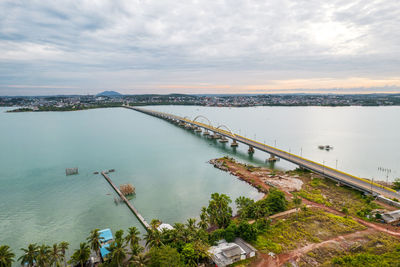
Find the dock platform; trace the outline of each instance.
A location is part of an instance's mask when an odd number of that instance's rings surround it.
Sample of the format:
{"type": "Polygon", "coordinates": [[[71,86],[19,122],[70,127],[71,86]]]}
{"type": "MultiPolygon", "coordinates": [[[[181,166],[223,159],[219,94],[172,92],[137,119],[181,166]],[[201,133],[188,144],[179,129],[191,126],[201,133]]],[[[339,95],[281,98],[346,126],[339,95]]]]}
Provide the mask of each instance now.
{"type": "Polygon", "coordinates": [[[145,228],[148,232],[151,228],[151,227],[147,221],[144,218],[138,211],[128,200],[122,193],[119,189],[119,188],[115,186],[115,185],[109,177],[105,172],[101,172],[102,175],[112,187],[120,197],[125,203],[128,207],[135,215],[140,222],[145,228]]]}

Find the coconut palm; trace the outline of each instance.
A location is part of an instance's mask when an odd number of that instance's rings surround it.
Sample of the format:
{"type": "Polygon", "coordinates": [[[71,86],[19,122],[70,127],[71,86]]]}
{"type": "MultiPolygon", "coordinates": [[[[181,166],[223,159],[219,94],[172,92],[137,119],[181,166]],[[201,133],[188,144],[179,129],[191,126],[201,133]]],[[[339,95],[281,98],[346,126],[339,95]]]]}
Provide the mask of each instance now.
{"type": "Polygon", "coordinates": [[[38,248],[37,244],[29,244],[27,249],[23,248],[20,249],[24,252],[22,256],[18,258],[18,262],[19,260],[21,263],[21,265],[26,265],[29,267],[30,267],[34,266],[38,252],[38,248]]]}
{"type": "Polygon", "coordinates": [[[128,262],[131,264],[136,267],[143,267],[148,265],[149,259],[147,255],[142,253],[130,258],[132,259],[128,262]]]}
{"type": "Polygon", "coordinates": [[[206,230],[208,227],[208,216],[206,207],[202,207],[201,213],[200,216],[200,223],[199,221],[198,226],[204,230],[206,230]]]}
{"type": "Polygon", "coordinates": [[[15,254],[11,251],[9,250],[9,246],[5,245],[1,245],[3,246],[0,246],[0,267],[11,267],[11,266],[14,261],[15,254]]]}
{"type": "Polygon", "coordinates": [[[186,225],[189,231],[195,231],[197,228],[196,223],[196,219],[194,218],[189,218],[187,221],[186,225]]]}
{"type": "Polygon", "coordinates": [[[146,246],[153,247],[158,247],[161,245],[163,245],[163,243],[161,239],[162,237],[159,231],[154,229],[151,229],[146,233],[144,238],[146,241],[146,246]]]}
{"type": "Polygon", "coordinates": [[[38,252],[37,256],[36,261],[39,267],[40,266],[49,266],[50,260],[49,255],[50,253],[49,246],[43,244],[38,248],[38,252]]]}
{"type": "Polygon", "coordinates": [[[132,246],[140,241],[139,234],[140,234],[139,230],[135,227],[131,227],[128,229],[128,233],[126,237],[125,238],[126,243],[132,246]]]}
{"type": "Polygon", "coordinates": [[[52,266],[54,265],[58,267],[61,266],[62,256],[61,250],[60,249],[57,243],[55,243],[50,249],[49,254],[49,258],[50,266],[52,266]]]}
{"type": "Polygon", "coordinates": [[[69,243],[64,241],[59,244],[59,248],[61,252],[61,256],[63,261],[64,261],[64,266],[66,266],[66,251],[67,251],[69,247],[69,243]]]}
{"type": "Polygon", "coordinates": [[[110,245],[109,250],[111,254],[111,263],[117,265],[118,267],[123,265],[122,264],[126,257],[126,252],[124,244],[122,239],[116,239],[116,241],[115,241],[110,245]]]}
{"type": "Polygon", "coordinates": [[[75,251],[71,258],[71,259],[69,262],[75,265],[76,264],[80,264],[81,267],[84,267],[85,264],[88,260],[90,256],[90,248],[88,244],[84,243],[80,243],[80,248],[76,250],[75,251]]]}
{"type": "Polygon", "coordinates": [[[99,234],[100,229],[95,229],[91,231],[89,236],[87,239],[90,245],[90,248],[95,251],[96,255],[99,256],[99,251],[101,246],[100,243],[104,238],[100,236],[100,232],[99,234]]]}
{"type": "Polygon", "coordinates": [[[130,251],[131,249],[130,255],[131,253],[131,258],[132,258],[138,255],[144,251],[144,248],[140,245],[137,243],[132,245],[130,245],[130,251]]]}
{"type": "Polygon", "coordinates": [[[153,229],[157,229],[158,227],[159,225],[160,227],[161,221],[157,219],[153,219],[150,223],[150,224],[152,228],[153,229]]]}

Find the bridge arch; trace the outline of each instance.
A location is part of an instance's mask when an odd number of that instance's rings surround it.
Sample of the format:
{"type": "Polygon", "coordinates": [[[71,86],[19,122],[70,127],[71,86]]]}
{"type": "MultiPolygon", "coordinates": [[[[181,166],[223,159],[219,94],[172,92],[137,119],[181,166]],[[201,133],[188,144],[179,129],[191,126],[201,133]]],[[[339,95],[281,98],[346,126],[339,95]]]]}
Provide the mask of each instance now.
{"type": "Polygon", "coordinates": [[[228,131],[233,137],[237,137],[236,136],[230,129],[231,128],[229,128],[225,125],[219,125],[219,126],[215,128],[217,129],[224,129],[228,131]]]}
{"type": "Polygon", "coordinates": [[[196,116],[193,120],[194,123],[197,119],[201,118],[205,119],[208,123],[209,126],[213,127],[211,121],[209,119],[202,115],[197,115],[199,116],[196,116]]]}

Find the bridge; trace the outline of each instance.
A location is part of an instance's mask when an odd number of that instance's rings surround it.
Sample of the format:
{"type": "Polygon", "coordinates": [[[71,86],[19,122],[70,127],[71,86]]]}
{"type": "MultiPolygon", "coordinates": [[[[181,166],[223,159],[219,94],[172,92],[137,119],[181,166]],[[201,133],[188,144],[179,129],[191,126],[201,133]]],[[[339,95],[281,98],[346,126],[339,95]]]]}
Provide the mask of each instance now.
{"type": "Polygon", "coordinates": [[[124,107],[172,122],[188,129],[194,130],[197,132],[204,130],[203,134],[215,139],[219,139],[223,143],[228,142],[228,138],[232,140],[231,147],[237,147],[239,142],[249,147],[248,153],[254,153],[255,149],[271,154],[270,160],[273,161],[278,157],[297,165],[302,168],[307,169],[342,184],[368,194],[391,199],[395,198],[400,200],[400,194],[390,188],[375,183],[363,178],[357,177],[333,168],[285,151],[233,133],[229,128],[223,125],[216,127],[212,126],[210,121],[204,117],[209,124],[206,124],[196,121],[196,119],[204,116],[198,116],[192,120],[188,118],[175,115],[146,109],[127,106],[124,107]]]}

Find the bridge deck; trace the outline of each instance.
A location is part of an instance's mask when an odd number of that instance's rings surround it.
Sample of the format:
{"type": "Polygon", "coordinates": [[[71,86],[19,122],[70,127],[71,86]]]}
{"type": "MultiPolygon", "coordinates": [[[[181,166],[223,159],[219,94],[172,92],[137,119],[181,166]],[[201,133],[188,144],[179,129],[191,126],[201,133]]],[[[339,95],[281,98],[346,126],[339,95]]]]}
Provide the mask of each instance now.
{"type": "Polygon", "coordinates": [[[147,230],[151,229],[150,225],[147,222],[144,218],[138,211],[128,200],[122,193],[115,185],[106,173],[102,172],[101,173],[102,175],[112,187],[120,197],[126,204],[129,208],[135,215],[140,222],[145,228],[147,230]]]}
{"type": "Polygon", "coordinates": [[[369,180],[354,176],[333,168],[321,164],[299,156],[262,143],[244,137],[222,129],[216,128],[210,125],[209,125],[171,114],[139,108],[124,106],[127,108],[160,118],[182,122],[208,130],[237,141],[238,142],[254,147],[254,148],[274,155],[305,168],[341,183],[361,191],[368,193],[379,194],[389,198],[395,198],[400,199],[400,194],[394,190],[369,181],[369,180]]]}

